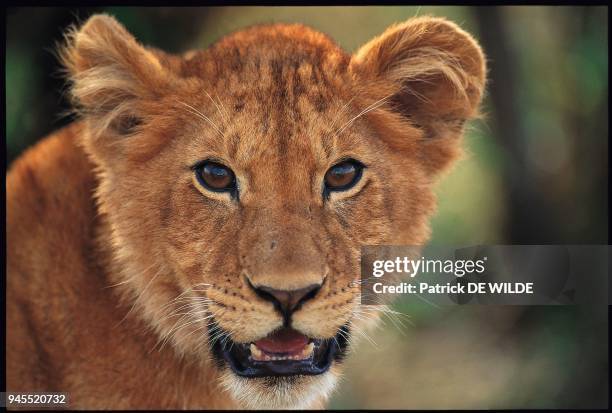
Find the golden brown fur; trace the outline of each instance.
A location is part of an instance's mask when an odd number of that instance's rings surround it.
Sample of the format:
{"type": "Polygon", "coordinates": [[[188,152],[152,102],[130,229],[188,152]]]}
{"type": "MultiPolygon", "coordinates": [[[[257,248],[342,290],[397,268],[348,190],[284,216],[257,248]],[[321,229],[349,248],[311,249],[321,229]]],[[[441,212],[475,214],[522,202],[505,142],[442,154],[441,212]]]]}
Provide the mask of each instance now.
{"type": "Polygon", "coordinates": [[[9,391],[67,391],[75,408],[159,408],[322,407],[342,366],[335,362],[329,373],[283,380],[243,379],[211,360],[205,319],[196,315],[208,314],[237,342],[249,342],[263,337],[282,325],[282,317],[248,286],[247,282],[288,290],[323,282],[321,292],[294,314],[292,327],[311,337],[331,338],[345,322],[359,331],[363,313],[354,281],[359,275],[359,246],[371,244],[423,244],[429,237],[428,218],[436,206],[431,186],[436,176],[458,156],[464,122],[476,115],[485,80],[484,56],[472,37],[447,20],[423,17],[392,27],[350,57],[325,36],[302,25],[258,26],[230,35],[207,49],[176,57],[140,45],[110,16],[94,16],[70,35],[61,55],[72,83],[71,91],[82,120],[43,140],[14,163],[7,178],[8,272],[7,382],[9,391]],[[241,180],[239,203],[222,194],[207,192],[194,181],[191,165],[210,157],[224,160],[241,180]],[[368,166],[356,187],[323,200],[320,190],[324,172],[343,156],[351,156],[368,166]]]}

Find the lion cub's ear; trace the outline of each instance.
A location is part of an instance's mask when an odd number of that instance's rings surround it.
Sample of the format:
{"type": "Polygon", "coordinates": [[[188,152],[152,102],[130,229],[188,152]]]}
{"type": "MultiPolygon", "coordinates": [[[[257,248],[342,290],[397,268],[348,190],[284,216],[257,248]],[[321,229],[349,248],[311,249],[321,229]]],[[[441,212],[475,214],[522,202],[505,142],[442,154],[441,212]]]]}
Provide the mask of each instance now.
{"type": "Polygon", "coordinates": [[[169,75],[156,56],[137,42],[127,30],[110,15],[94,15],[79,29],[68,32],[66,45],[59,52],[62,63],[66,67],[71,84],[71,93],[78,111],[90,121],[95,122],[92,128],[99,132],[107,130],[120,134],[129,134],[141,121],[138,109],[138,100],[154,99],[163,89],[168,82],[169,75]]]}
{"type": "Polygon", "coordinates": [[[476,116],[484,88],[486,71],[482,50],[473,38],[455,24],[444,19],[429,17],[419,17],[391,27],[359,49],[352,58],[350,68],[360,84],[380,89],[379,94],[389,98],[389,105],[401,118],[422,131],[421,151],[427,167],[434,173],[453,160],[459,150],[458,139],[462,134],[465,121],[476,116]]]}

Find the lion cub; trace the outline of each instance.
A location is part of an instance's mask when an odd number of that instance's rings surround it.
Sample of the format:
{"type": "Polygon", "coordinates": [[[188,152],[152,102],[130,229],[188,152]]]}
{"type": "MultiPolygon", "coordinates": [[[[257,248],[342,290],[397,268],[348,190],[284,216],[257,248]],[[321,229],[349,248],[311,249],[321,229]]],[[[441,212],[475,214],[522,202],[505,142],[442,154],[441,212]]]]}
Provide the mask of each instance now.
{"type": "Polygon", "coordinates": [[[7,178],[7,375],[8,391],[67,391],[72,409],[295,408],[323,407],[342,369],[342,362],[356,332],[368,326],[360,315],[359,291],[353,282],[359,274],[359,251],[363,244],[424,244],[429,236],[428,220],[435,207],[432,182],[458,156],[465,121],[476,116],[485,81],[485,58],[475,40],[451,21],[423,16],[391,27],[350,56],[325,35],[303,25],[260,25],[226,36],[208,48],[176,56],[140,44],[112,17],[98,14],[69,33],[61,55],[80,120],[46,138],[14,161],[7,178]]]}

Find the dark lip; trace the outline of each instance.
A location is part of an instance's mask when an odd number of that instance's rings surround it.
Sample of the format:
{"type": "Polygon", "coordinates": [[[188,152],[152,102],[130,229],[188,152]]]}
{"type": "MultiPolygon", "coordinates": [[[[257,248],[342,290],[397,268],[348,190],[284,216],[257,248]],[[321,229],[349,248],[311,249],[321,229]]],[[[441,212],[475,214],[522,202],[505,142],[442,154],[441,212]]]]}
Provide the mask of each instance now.
{"type": "MultiPolygon", "coordinates": [[[[310,339],[315,345],[313,356],[305,360],[287,360],[255,361],[250,356],[249,343],[237,343],[228,338],[216,341],[212,347],[214,357],[219,365],[228,365],[234,373],[239,376],[248,378],[263,377],[274,377],[304,375],[318,375],[327,372],[334,361],[339,362],[343,360],[348,344],[349,330],[348,325],[343,325],[335,336],[327,339],[310,339]]],[[[216,323],[212,323],[214,329],[218,332],[220,328],[216,323]]]]}

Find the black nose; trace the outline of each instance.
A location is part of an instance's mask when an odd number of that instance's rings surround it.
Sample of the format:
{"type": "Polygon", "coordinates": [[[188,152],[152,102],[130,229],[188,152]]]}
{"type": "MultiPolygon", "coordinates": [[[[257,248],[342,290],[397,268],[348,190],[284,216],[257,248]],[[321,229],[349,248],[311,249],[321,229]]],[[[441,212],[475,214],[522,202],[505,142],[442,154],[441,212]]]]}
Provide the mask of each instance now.
{"type": "Polygon", "coordinates": [[[321,286],[320,284],[313,284],[306,287],[294,290],[281,290],[265,286],[253,287],[256,293],[262,298],[273,303],[278,311],[284,316],[286,322],[288,322],[291,314],[301,307],[303,303],[315,297],[321,286]]]}

